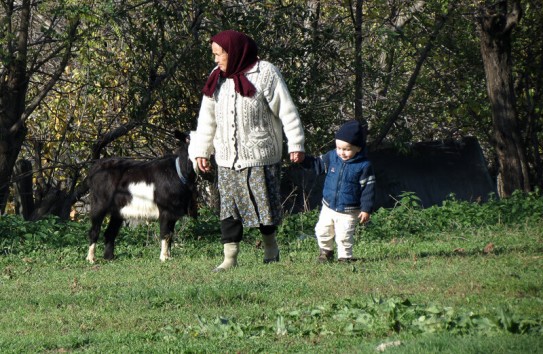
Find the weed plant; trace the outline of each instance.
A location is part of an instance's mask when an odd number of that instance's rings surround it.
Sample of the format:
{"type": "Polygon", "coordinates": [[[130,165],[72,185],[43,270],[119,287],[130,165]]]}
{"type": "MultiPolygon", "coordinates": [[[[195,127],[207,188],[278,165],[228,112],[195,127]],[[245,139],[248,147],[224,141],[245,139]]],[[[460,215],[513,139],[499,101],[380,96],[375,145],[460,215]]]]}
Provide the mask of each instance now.
{"type": "Polygon", "coordinates": [[[339,352],[372,353],[384,351],[391,353],[541,353],[543,346],[543,213],[543,197],[536,191],[528,194],[518,193],[507,199],[492,199],[484,203],[471,203],[455,200],[453,196],[439,207],[423,208],[415,194],[405,193],[394,208],[377,210],[370,223],[357,229],[354,253],[360,262],[317,264],[318,247],[313,235],[318,210],[286,216],[278,232],[282,262],[264,265],[259,233],[248,229],[242,242],[238,269],[221,273],[210,272],[222,259],[218,218],[212,211],[202,209],[197,220],[185,219],[178,222],[171,261],[159,262],[158,225],[153,222],[123,228],[117,242],[116,260],[86,263],[88,220],[63,222],[53,217],[34,222],[26,222],[15,215],[0,216],[0,353],[40,352],[247,353],[335,353],[339,352]]]}

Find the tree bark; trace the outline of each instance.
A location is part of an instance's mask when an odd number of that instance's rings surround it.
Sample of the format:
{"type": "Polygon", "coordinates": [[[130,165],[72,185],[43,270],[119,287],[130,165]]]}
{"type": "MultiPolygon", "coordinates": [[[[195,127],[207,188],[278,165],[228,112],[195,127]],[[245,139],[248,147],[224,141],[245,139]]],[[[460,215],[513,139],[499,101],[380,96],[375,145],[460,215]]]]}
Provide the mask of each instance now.
{"type": "MultiPolygon", "coordinates": [[[[30,0],[25,0],[20,4],[21,8],[19,18],[19,28],[13,43],[12,54],[12,60],[10,60],[3,71],[2,75],[5,79],[0,84],[1,91],[0,98],[0,214],[4,214],[8,199],[12,173],[18,155],[21,149],[27,130],[20,120],[24,110],[25,100],[28,84],[26,67],[27,59],[27,44],[29,33],[31,9],[30,8],[30,0]]],[[[13,16],[13,7],[11,7],[9,12],[5,16],[13,16]]]]}
{"type": "Polygon", "coordinates": [[[28,220],[34,211],[34,199],[32,185],[32,163],[28,160],[18,160],[15,166],[15,183],[14,197],[16,209],[16,214],[22,215],[25,220],[28,220]]]}
{"type": "Polygon", "coordinates": [[[480,7],[478,22],[481,52],[486,78],[487,90],[491,106],[493,125],[493,141],[499,165],[498,192],[503,198],[509,196],[516,190],[530,191],[530,187],[528,171],[523,143],[521,138],[516,109],[516,100],[513,83],[511,45],[511,31],[518,23],[522,14],[520,0],[512,2],[510,8],[507,1],[501,1],[493,5],[480,7]]]}

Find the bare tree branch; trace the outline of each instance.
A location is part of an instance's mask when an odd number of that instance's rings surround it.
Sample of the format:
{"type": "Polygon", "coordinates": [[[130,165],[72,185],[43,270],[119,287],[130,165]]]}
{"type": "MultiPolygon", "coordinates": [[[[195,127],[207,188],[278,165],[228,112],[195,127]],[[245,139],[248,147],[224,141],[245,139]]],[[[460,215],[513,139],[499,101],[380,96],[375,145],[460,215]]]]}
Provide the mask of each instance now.
{"type": "MultiPolygon", "coordinates": [[[[67,65],[69,61],[72,57],[72,52],[71,50],[76,37],[77,29],[79,25],[79,19],[75,19],[70,26],[68,38],[68,42],[66,45],[64,54],[57,68],[53,73],[48,82],[41,88],[39,93],[27,104],[23,114],[19,120],[16,125],[22,125],[24,122],[39,105],[42,100],[46,97],[49,92],[55,85],[59,80],[67,65]]],[[[13,127],[16,129],[19,127],[13,127]]]]}
{"type": "Polygon", "coordinates": [[[522,10],[520,2],[520,0],[515,0],[517,1],[513,1],[512,8],[512,9],[507,16],[506,20],[506,24],[503,31],[504,33],[509,32],[518,24],[522,16],[522,10]]]}
{"type": "Polygon", "coordinates": [[[433,31],[425,47],[421,53],[419,58],[417,61],[416,66],[408,81],[407,85],[397,108],[392,112],[384,126],[371,144],[372,146],[376,146],[380,145],[394,124],[400,116],[401,113],[405,107],[413,89],[422,66],[433,47],[438,34],[444,26],[449,14],[451,13],[455,6],[455,2],[452,2],[449,6],[446,14],[443,14],[436,23],[433,31]]]}

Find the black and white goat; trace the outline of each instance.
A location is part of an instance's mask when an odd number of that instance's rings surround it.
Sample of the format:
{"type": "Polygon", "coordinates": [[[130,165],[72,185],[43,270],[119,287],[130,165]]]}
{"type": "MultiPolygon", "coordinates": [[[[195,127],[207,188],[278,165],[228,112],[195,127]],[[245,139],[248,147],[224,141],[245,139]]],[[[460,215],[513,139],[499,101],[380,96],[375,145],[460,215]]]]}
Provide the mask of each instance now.
{"type": "Polygon", "coordinates": [[[160,226],[161,249],[160,260],[164,261],[170,258],[170,249],[175,225],[178,219],[187,214],[196,218],[196,175],[188,154],[189,135],[176,131],[176,136],[180,141],[180,145],[174,155],[147,161],[141,161],[119,158],[111,158],[99,160],[90,168],[88,181],[90,192],[90,216],[92,225],[88,235],[89,245],[87,260],[93,264],[96,260],[95,253],[96,245],[104,218],[109,214],[111,219],[104,233],[105,243],[104,258],[110,260],[114,258],[115,239],[125,219],[137,218],[142,219],[158,219],[160,226]]]}

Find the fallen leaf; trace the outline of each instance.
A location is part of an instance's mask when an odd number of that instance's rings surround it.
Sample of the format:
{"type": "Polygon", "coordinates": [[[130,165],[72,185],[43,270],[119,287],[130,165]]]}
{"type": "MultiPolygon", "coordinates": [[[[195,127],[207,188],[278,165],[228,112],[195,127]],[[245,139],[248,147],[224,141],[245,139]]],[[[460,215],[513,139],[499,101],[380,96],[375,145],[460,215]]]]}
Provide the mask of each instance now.
{"type": "Polygon", "coordinates": [[[493,243],[489,243],[484,247],[483,252],[483,253],[488,254],[493,252],[494,248],[494,244],[493,243]]]}

